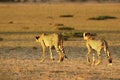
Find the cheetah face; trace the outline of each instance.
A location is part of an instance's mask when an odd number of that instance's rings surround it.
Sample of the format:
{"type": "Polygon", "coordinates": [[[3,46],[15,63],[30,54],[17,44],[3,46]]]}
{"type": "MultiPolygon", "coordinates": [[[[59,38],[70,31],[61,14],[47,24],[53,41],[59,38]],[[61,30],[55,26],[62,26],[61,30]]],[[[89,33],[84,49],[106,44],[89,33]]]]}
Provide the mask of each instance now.
{"type": "Polygon", "coordinates": [[[91,33],[85,33],[87,32],[83,33],[83,37],[85,41],[86,40],[89,38],[90,34],[91,33]]]}
{"type": "Polygon", "coordinates": [[[39,41],[40,36],[36,36],[35,39],[36,37],[36,42],[40,42],[39,41]]]}

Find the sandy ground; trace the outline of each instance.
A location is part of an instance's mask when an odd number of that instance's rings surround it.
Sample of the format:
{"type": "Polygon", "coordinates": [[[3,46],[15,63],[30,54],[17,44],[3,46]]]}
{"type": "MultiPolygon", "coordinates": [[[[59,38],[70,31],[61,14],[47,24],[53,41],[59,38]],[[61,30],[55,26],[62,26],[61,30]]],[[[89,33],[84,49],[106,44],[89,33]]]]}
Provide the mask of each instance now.
{"type": "Polygon", "coordinates": [[[42,52],[41,46],[40,48],[39,45],[40,44],[34,43],[34,46],[24,46],[22,47],[18,46],[14,47],[10,46],[9,47],[3,46],[5,47],[0,47],[0,79],[3,80],[97,80],[120,80],[120,58],[119,51],[120,53],[120,47],[118,46],[110,46],[110,51],[112,51],[113,60],[113,64],[112,66],[108,66],[108,61],[105,55],[106,54],[102,54],[103,58],[103,62],[100,65],[96,66],[92,66],[87,64],[86,62],[85,55],[87,52],[84,42],[82,43],[79,41],[66,41],[64,44],[67,46],[64,46],[66,51],[66,54],[69,58],[69,60],[64,60],[63,62],[59,63],[57,62],[58,58],[58,55],[54,49],[53,52],[56,58],[57,59],[53,61],[49,59],[49,52],[47,49],[47,54],[46,61],[42,63],[41,64],[40,59],[42,52]],[[74,43],[74,45],[72,44],[71,46],[71,43],[74,43]],[[67,45],[68,43],[69,45],[68,47],[67,45]],[[81,45],[79,44],[81,43],[81,45]]]}

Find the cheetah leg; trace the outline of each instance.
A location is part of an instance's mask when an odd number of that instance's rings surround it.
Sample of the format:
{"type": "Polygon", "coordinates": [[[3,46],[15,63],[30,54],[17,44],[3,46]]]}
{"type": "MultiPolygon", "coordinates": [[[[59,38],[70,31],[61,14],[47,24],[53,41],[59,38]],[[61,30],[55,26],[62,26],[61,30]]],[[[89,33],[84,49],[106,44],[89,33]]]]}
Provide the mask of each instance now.
{"type": "Polygon", "coordinates": [[[100,51],[97,51],[98,56],[98,60],[96,64],[94,65],[99,65],[100,64],[102,60],[100,51]]]}
{"type": "Polygon", "coordinates": [[[55,60],[55,58],[53,56],[52,50],[52,46],[49,47],[50,53],[50,58],[51,60],[55,60]]]}
{"type": "Polygon", "coordinates": [[[92,65],[95,65],[95,53],[93,53],[92,65]]]}
{"type": "Polygon", "coordinates": [[[58,62],[59,62],[63,61],[64,57],[64,55],[60,50],[58,47],[55,47],[58,54],[59,54],[59,58],[58,62]]]}
{"type": "Polygon", "coordinates": [[[44,62],[45,60],[46,51],[46,47],[43,47],[43,51],[42,58],[40,62],[44,62]]]}
{"type": "Polygon", "coordinates": [[[90,49],[86,55],[87,63],[90,64],[90,60],[89,56],[91,52],[90,49]]]}

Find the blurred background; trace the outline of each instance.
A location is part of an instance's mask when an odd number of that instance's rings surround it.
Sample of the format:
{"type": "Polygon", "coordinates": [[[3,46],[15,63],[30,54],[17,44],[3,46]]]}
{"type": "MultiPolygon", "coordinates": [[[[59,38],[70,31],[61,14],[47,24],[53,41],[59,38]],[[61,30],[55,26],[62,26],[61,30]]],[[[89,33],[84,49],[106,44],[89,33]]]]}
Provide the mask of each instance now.
{"type": "Polygon", "coordinates": [[[0,2],[36,2],[49,3],[54,3],[58,2],[56,3],[63,2],[99,2],[97,3],[110,2],[108,3],[113,2],[120,2],[120,0],[0,0],[0,2]]]}

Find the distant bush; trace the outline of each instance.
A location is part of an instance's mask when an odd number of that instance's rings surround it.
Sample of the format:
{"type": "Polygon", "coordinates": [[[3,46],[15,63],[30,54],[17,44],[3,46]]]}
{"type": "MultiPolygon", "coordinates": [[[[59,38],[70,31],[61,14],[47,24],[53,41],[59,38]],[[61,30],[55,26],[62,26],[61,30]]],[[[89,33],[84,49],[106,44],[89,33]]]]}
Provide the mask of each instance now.
{"type": "Polygon", "coordinates": [[[97,34],[95,33],[91,33],[91,36],[97,36],[97,34]]]}
{"type": "Polygon", "coordinates": [[[56,26],[63,26],[65,25],[61,23],[57,23],[57,24],[54,25],[56,26]]]}
{"type": "Polygon", "coordinates": [[[63,33],[64,39],[65,41],[66,39],[66,41],[73,36],[72,32],[65,32],[63,33]]]}
{"type": "Polygon", "coordinates": [[[9,21],[9,24],[13,24],[14,22],[13,21],[9,21]]]}
{"type": "MultiPolygon", "coordinates": [[[[63,33],[64,39],[64,40],[68,40],[70,38],[82,38],[83,36],[83,32],[70,31],[69,32],[65,32],[63,33]]],[[[91,33],[91,36],[96,36],[98,34],[94,33],[91,33]]]]}
{"type": "Polygon", "coordinates": [[[72,35],[75,37],[83,37],[83,33],[81,32],[76,32],[72,35]]]}
{"type": "Polygon", "coordinates": [[[112,16],[97,16],[99,17],[93,17],[88,19],[91,20],[103,20],[112,19],[116,19],[116,17],[112,16]]]}
{"type": "MultiPolygon", "coordinates": [[[[63,24],[56,24],[58,25],[57,29],[61,31],[59,32],[62,32],[63,37],[64,35],[64,40],[68,40],[70,38],[78,38],[83,37],[83,33],[75,30],[74,28],[70,27],[63,26],[63,24]]],[[[92,36],[96,36],[96,34],[94,33],[91,34],[92,36]]]]}
{"type": "Polygon", "coordinates": [[[62,26],[64,27],[59,27],[56,29],[61,30],[74,30],[74,28],[70,27],[68,27],[64,26],[66,27],[62,26]]]}
{"type": "Polygon", "coordinates": [[[32,49],[37,50],[37,47],[33,46],[35,47],[32,47],[32,49]]]}
{"type": "Polygon", "coordinates": [[[0,38],[0,41],[3,41],[3,38],[0,38]]]}
{"type": "Polygon", "coordinates": [[[63,32],[64,40],[68,40],[70,38],[78,38],[82,37],[83,33],[82,32],[78,32],[70,31],[68,32],[64,32],[64,34],[63,32]]]}
{"type": "Polygon", "coordinates": [[[64,35],[64,40],[67,41],[69,37],[70,38],[71,37],[67,36],[64,35]]]}
{"type": "Polygon", "coordinates": [[[66,15],[60,15],[60,17],[74,17],[74,15],[68,15],[70,14],[66,15]]]}

